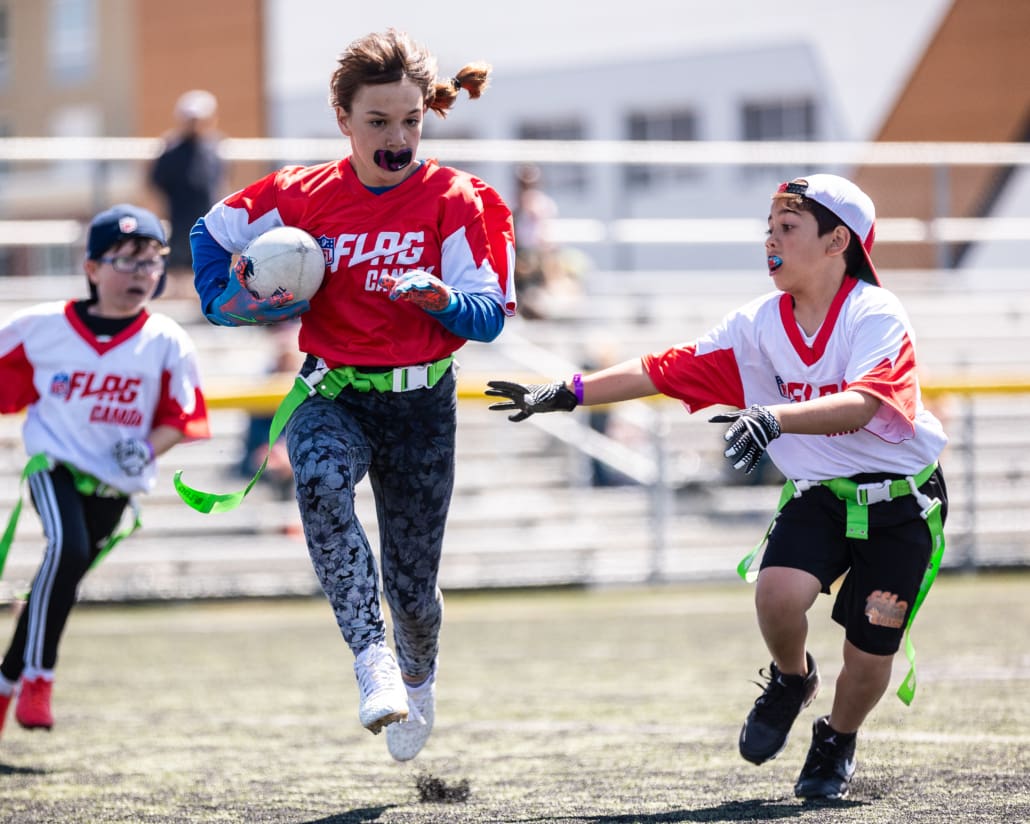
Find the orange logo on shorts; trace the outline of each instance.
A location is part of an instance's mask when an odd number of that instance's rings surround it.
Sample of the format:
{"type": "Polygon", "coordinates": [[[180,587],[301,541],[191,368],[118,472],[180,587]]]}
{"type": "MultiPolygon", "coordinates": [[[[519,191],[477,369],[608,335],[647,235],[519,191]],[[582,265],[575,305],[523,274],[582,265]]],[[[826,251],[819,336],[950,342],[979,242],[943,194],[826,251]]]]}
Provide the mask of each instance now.
{"type": "Polygon", "coordinates": [[[867,598],[865,613],[871,624],[881,626],[893,628],[902,628],[908,605],[906,601],[899,600],[897,594],[876,590],[867,598]]]}

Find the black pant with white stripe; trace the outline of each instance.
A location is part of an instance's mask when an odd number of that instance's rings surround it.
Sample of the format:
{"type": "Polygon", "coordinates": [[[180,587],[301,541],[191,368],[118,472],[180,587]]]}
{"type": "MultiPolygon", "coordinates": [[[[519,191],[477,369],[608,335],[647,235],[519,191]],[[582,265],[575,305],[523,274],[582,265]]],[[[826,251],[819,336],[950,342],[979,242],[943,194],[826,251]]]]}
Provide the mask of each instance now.
{"type": "Polygon", "coordinates": [[[84,495],[76,490],[71,473],[62,465],[49,472],[38,472],[29,478],[32,501],[40,517],[47,542],[43,560],[34,578],[25,608],[19,618],[14,635],[0,667],[0,674],[10,681],[17,681],[24,671],[54,670],[59,642],[77,595],[78,585],[118,524],[129,499],[84,495]]]}

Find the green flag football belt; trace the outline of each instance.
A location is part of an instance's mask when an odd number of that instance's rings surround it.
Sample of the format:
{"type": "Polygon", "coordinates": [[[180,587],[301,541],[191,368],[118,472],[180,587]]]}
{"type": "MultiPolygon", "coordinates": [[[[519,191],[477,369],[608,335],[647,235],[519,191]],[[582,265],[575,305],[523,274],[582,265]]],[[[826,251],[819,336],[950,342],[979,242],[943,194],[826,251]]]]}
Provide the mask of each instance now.
{"type": "Polygon", "coordinates": [[[788,480],[783,487],[775,513],[763,537],[750,553],[741,560],[737,567],[739,576],[749,582],[757,579],[757,573],[750,570],[754,560],[765,546],[779,514],[787,503],[815,486],[824,486],[846,505],[845,537],[866,541],[869,537],[868,506],[912,495],[921,507],[920,514],[926,523],[931,537],[931,556],[904,629],[905,649],[910,668],[896,694],[907,706],[913,700],[916,686],[915,651],[910,635],[911,626],[937,575],[945,548],[940,500],[923,494],[920,490],[938,467],[935,461],[915,475],[897,479],[888,479],[874,483],[860,484],[848,478],[836,478],[822,481],[788,480]]]}
{"type": "MultiPolygon", "coordinates": [[[[320,360],[321,368],[317,368],[306,378],[298,377],[294,387],[302,383],[305,387],[305,398],[316,392],[328,399],[335,399],[344,388],[350,387],[360,392],[403,392],[434,387],[446,373],[454,360],[452,355],[437,361],[404,367],[398,367],[385,371],[363,371],[357,367],[347,366],[329,370],[320,360]]],[[[299,401],[293,407],[299,406],[299,401]]]]}
{"type": "Polygon", "coordinates": [[[434,387],[449,370],[455,358],[451,355],[433,362],[376,371],[349,366],[330,369],[320,358],[311,374],[297,376],[291,389],[280,403],[273,417],[269,432],[268,453],[255,474],[244,489],[232,493],[220,494],[201,491],[188,486],[181,480],[182,470],[176,471],[172,483],[184,502],[192,508],[202,513],[225,512],[237,508],[265,471],[270,452],[293,412],[308,398],[316,394],[332,401],[347,387],[359,392],[404,392],[434,387]]]}
{"type": "MultiPolygon", "coordinates": [[[[81,495],[109,498],[128,498],[133,514],[133,523],[122,530],[114,532],[92,563],[90,568],[94,567],[122,540],[128,537],[142,525],[140,509],[134,500],[123,492],[101,481],[94,476],[66,463],[61,464],[71,474],[75,488],[81,495]]],[[[0,541],[0,577],[2,574],[22,510],[24,495],[24,485],[30,476],[42,471],[52,471],[58,462],[42,452],[30,457],[20,477],[18,497],[0,541]]]]}

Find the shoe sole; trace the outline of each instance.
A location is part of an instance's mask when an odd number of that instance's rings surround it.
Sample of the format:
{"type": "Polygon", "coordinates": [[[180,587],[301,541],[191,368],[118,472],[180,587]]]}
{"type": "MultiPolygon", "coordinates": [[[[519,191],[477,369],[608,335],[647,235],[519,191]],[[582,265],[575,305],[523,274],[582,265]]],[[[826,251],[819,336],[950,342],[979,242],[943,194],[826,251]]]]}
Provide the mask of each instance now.
{"type": "Polygon", "coordinates": [[[747,728],[746,722],[741,730],[738,742],[738,750],[743,759],[757,766],[774,759],[785,749],[787,741],[785,738],[783,743],[778,750],[769,755],[759,757],[755,757],[744,752],[744,735],[747,728]]]}
{"type": "MultiPolygon", "coordinates": [[[[395,761],[403,763],[414,759],[423,749],[429,738],[428,732],[425,738],[415,746],[401,749],[403,745],[408,745],[411,743],[406,741],[402,745],[398,742],[390,746],[391,743],[388,737],[388,752],[395,761]]],[[[390,731],[388,729],[387,734],[389,736],[390,731]]]]}
{"type": "MultiPolygon", "coordinates": [[[[420,740],[415,745],[410,739],[396,740],[396,736],[391,739],[391,730],[387,730],[387,740],[389,753],[394,760],[402,763],[414,759],[424,748],[431,734],[434,725],[431,719],[422,724],[419,733],[420,740]]],[[[401,726],[392,728],[398,731],[405,729],[401,726]]]]}
{"type": "Polygon", "coordinates": [[[378,734],[387,726],[391,724],[406,720],[408,716],[408,711],[402,711],[389,713],[365,725],[365,728],[374,734],[378,734]]]}
{"type": "Polygon", "coordinates": [[[39,729],[49,731],[52,729],[52,724],[33,724],[25,723],[17,719],[16,719],[18,724],[24,729],[29,730],[34,730],[39,729]]]}
{"type": "Polygon", "coordinates": [[[795,789],[795,796],[804,801],[820,802],[821,801],[836,801],[846,799],[849,793],[849,789],[845,789],[843,792],[836,794],[831,794],[817,795],[819,794],[808,795],[800,794],[795,789]]]}

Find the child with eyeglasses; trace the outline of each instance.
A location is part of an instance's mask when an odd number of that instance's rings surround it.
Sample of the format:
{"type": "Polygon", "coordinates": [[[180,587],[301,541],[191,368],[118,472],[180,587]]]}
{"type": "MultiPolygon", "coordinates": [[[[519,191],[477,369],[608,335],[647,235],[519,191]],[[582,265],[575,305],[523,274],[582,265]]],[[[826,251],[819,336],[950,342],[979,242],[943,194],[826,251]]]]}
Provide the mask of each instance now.
{"type": "MultiPolygon", "coordinates": [[[[184,330],[168,316],[149,312],[146,305],[164,290],[167,246],[163,225],[153,213],[130,204],[119,204],[95,216],[89,229],[84,267],[90,293],[86,299],[42,303],[19,311],[0,325],[0,413],[26,412],[22,436],[29,459],[23,474],[46,536],[45,552],[0,668],[0,730],[13,697],[18,694],[15,717],[25,729],[52,728],[51,698],[58,646],[82,579],[101,557],[140,523],[134,495],[152,490],[156,477],[155,458],[183,440],[210,437],[194,346],[184,330]],[[125,510],[134,512],[134,521],[122,528],[125,510]]],[[[0,543],[0,575],[22,504],[19,497],[0,543]]]]}

